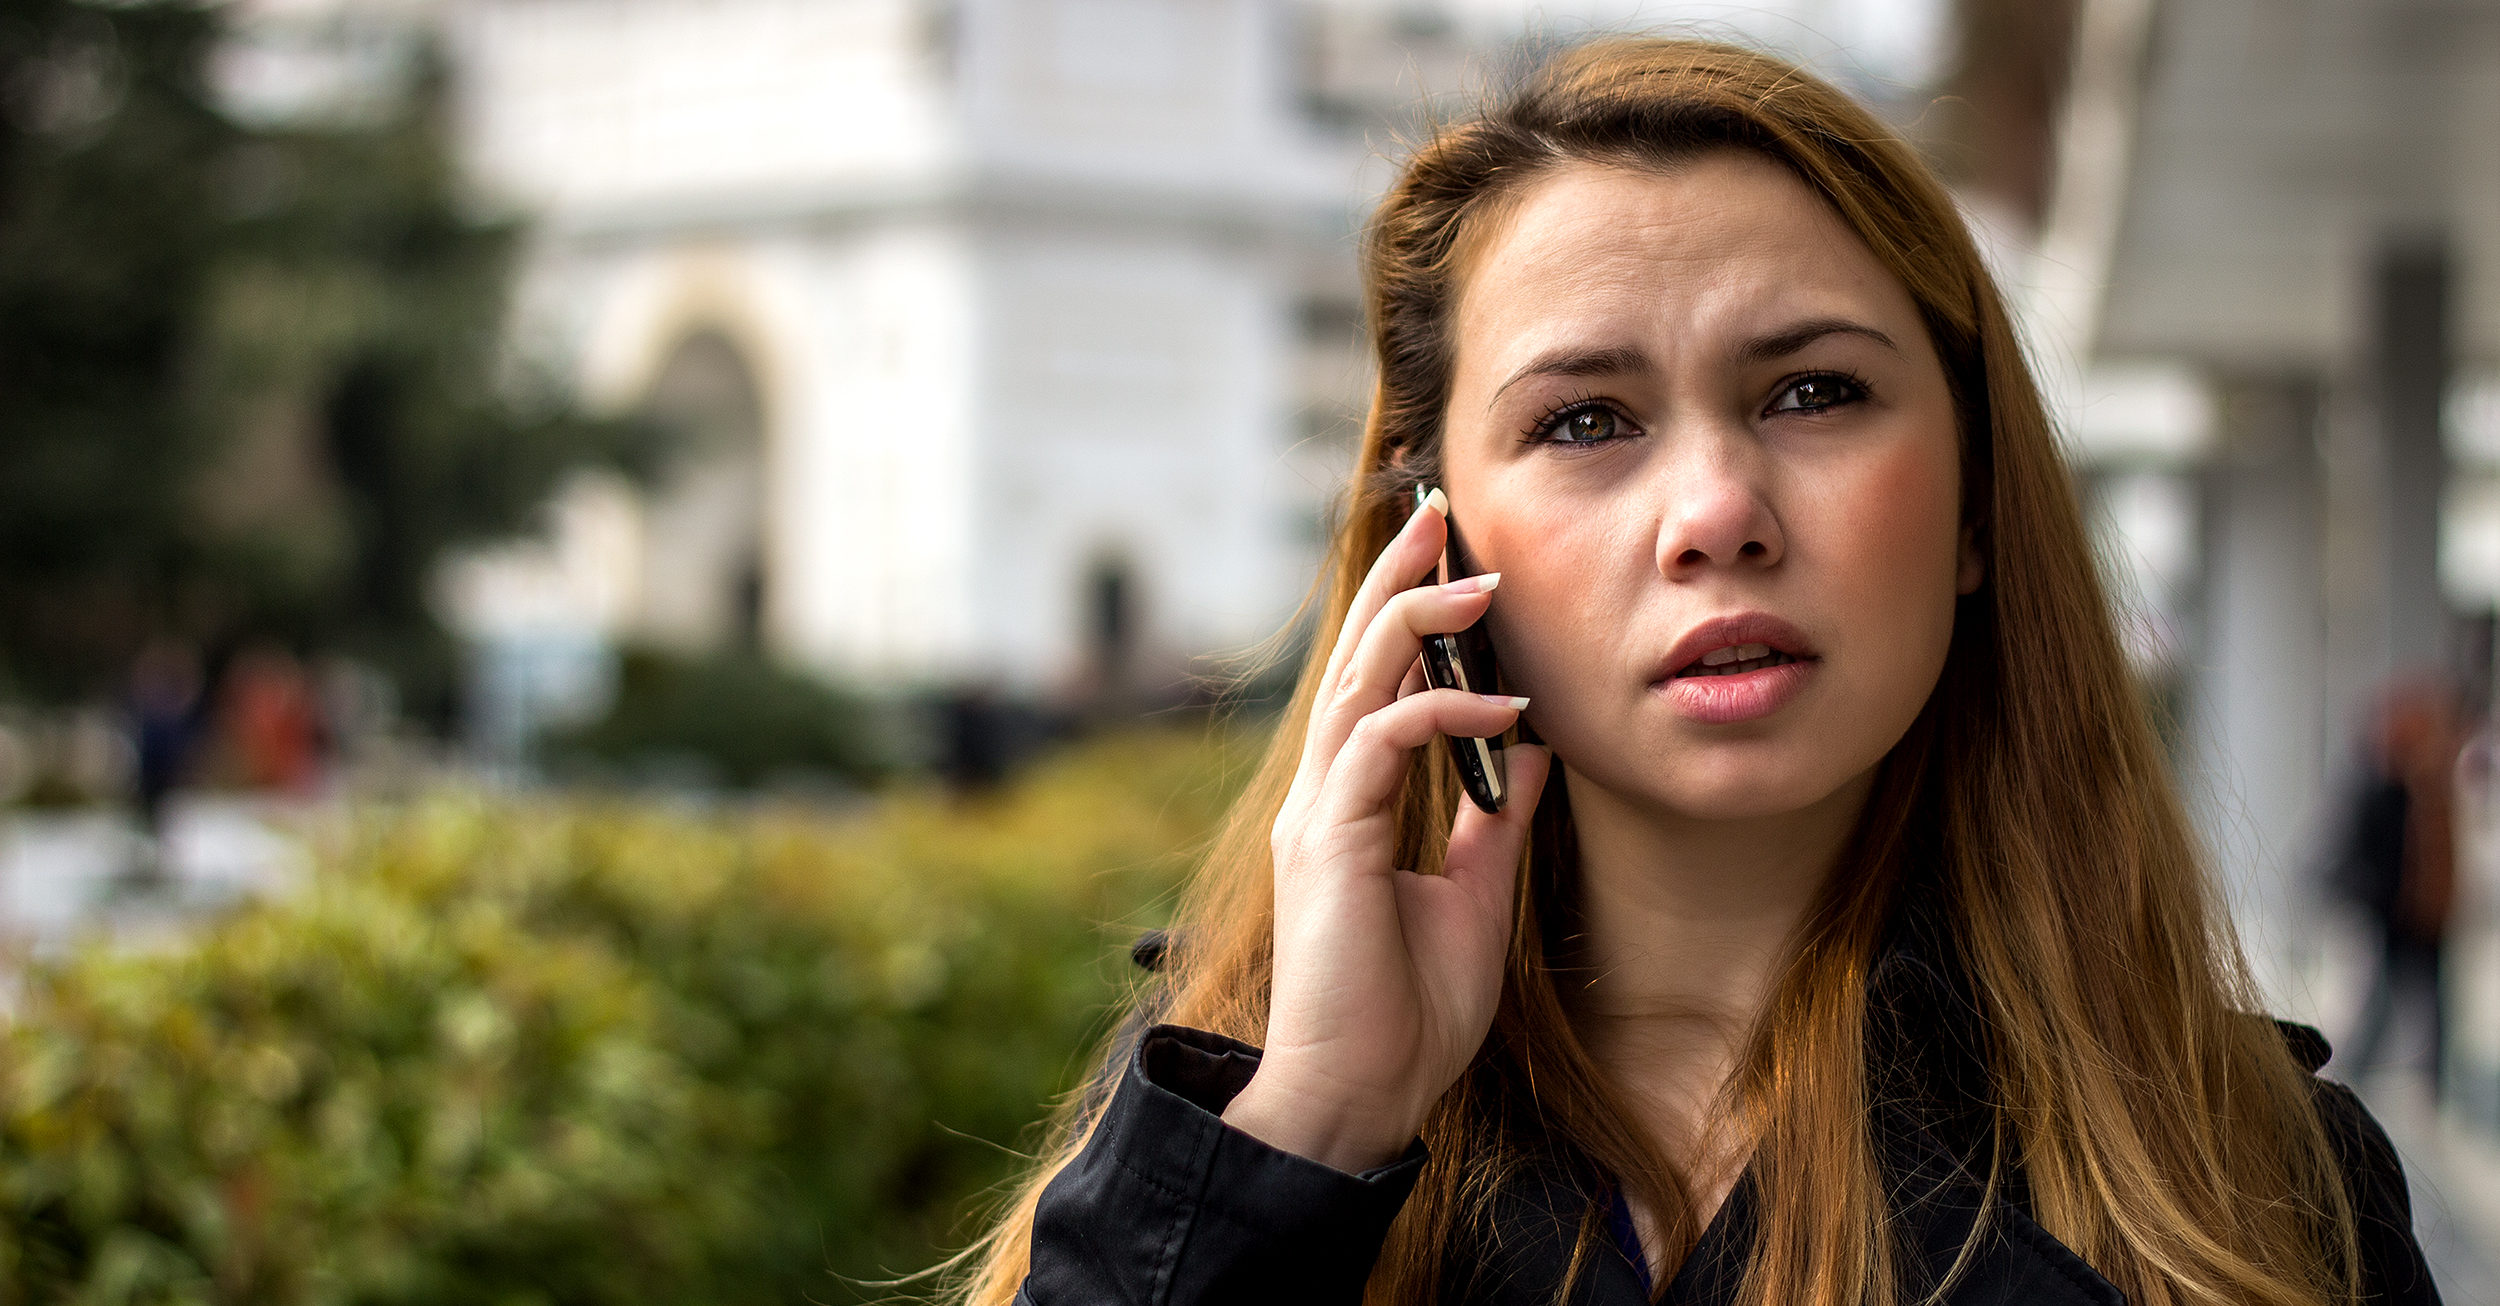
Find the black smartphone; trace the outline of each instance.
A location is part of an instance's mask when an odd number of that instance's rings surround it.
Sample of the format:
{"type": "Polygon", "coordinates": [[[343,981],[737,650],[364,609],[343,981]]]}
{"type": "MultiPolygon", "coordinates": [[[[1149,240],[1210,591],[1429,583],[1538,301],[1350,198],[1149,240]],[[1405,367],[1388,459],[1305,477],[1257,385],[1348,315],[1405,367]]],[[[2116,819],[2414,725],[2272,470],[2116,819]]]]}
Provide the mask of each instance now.
{"type": "MultiPolygon", "coordinates": [[[[1500,693],[1498,671],[1492,645],[1481,621],[1458,632],[1425,636],[1421,660],[1429,686],[1482,694],[1500,693]]],[[[1506,804],[1508,795],[1503,738],[1444,737],[1468,797],[1483,811],[1497,814],[1506,804]]],[[[1448,519],[1445,545],[1432,578],[1423,583],[1439,584],[1477,573],[1469,563],[1454,519],[1448,519]]],[[[1416,490],[1416,506],[1420,508],[1434,487],[1420,484],[1416,490]]]]}

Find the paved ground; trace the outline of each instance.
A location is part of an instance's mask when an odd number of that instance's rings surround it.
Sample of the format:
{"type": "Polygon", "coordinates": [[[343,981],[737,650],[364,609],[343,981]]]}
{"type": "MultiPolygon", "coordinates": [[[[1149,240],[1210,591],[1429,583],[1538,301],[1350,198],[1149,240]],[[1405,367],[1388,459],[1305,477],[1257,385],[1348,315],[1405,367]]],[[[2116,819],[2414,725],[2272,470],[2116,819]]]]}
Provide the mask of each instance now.
{"type": "Polygon", "coordinates": [[[0,937],[46,952],[98,931],[126,936],[170,929],[200,913],[232,903],[240,896],[279,889],[303,871],[306,856],[300,842],[284,833],[285,811],[259,800],[224,796],[187,796],[170,805],[161,846],[153,848],[134,820],[115,810],[0,813],[0,937]]]}

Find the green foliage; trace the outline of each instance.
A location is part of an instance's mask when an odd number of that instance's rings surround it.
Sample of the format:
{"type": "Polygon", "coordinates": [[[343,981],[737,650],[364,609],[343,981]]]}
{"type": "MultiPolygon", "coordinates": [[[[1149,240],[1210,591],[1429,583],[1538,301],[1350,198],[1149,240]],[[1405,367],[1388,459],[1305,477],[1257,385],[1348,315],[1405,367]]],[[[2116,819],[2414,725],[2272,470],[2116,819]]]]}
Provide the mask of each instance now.
{"type": "Polygon", "coordinates": [[[560,769],[578,769],[586,761],[629,772],[698,766],[709,780],[747,788],[772,779],[815,775],[856,782],[892,771],[904,750],[900,723],[873,703],[746,649],[686,658],[650,649],[634,649],[622,658],[616,698],[602,720],[549,738],[544,749],[560,769]]]}
{"type": "Polygon", "coordinates": [[[501,331],[518,228],[474,213],[455,175],[445,79],[428,50],[410,42],[401,86],[376,90],[377,110],[328,120],[242,124],[221,113],[204,80],[220,31],[216,7],[190,0],[19,0],[0,21],[0,395],[0,659],[0,684],[50,699],[96,695],[154,635],[212,643],[265,635],[352,653],[395,674],[405,701],[431,716],[450,712],[455,657],[426,604],[427,579],[444,550],[521,531],[565,470],[595,459],[648,468],[660,441],[645,424],[586,420],[546,384],[507,374],[501,331]]]}
{"type": "Polygon", "coordinates": [[[362,821],[335,841],[306,888],[158,953],[94,950],[28,972],[0,1088],[0,1302],[836,1302],[880,1294],[847,1282],[920,1267],[965,1238],[966,1201],[1013,1172],[1034,1120],[1084,1071],[1077,1058],[1129,977],[1120,947],[1157,908],[1246,768],[1248,738],[1135,736],[1064,756],[977,809],[915,793],[843,822],[792,814],[704,820],[608,806],[508,806],[444,798],[362,821]]]}

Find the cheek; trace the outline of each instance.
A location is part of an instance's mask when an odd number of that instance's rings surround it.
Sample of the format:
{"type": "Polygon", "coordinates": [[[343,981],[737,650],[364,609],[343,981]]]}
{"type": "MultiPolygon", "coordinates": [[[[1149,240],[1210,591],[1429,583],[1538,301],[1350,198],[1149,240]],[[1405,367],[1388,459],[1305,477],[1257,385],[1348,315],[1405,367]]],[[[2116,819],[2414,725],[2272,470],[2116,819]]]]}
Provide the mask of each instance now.
{"type": "Polygon", "coordinates": [[[1553,694],[1566,687],[1558,672],[1583,661],[1600,635],[1601,615],[1625,611],[1621,597],[1609,597],[1604,560],[1646,557],[1642,544],[1588,511],[1586,505],[1540,505],[1532,496],[1517,496],[1499,516],[1483,514],[1461,523],[1477,566],[1504,574],[1487,620],[1501,657],[1505,680],[1516,693],[1553,694]]]}
{"type": "Polygon", "coordinates": [[[1928,562],[1951,555],[1958,535],[1958,469],[1952,457],[1921,444],[1893,450],[1863,466],[1847,489],[1845,512],[1854,517],[1854,533],[1869,544],[1871,552],[1880,552],[1900,561],[1928,562]]]}
{"type": "Polygon", "coordinates": [[[1923,664],[1939,654],[1949,640],[1958,576],[1959,511],[1957,462],[1953,450],[1939,451],[1925,441],[1886,451],[1853,469],[1827,500],[1830,510],[1825,551],[1834,600],[1855,611],[1854,625],[1885,644],[1889,651],[1923,664]]]}

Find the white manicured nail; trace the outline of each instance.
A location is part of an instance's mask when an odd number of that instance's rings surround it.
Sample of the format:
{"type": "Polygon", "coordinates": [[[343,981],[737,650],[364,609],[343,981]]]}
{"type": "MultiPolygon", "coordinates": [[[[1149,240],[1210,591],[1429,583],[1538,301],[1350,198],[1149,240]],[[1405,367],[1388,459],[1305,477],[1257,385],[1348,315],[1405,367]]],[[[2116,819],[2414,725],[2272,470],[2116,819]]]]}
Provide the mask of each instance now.
{"type": "Polygon", "coordinates": [[[1497,588],[1501,575],[1498,571],[1465,577],[1449,582],[1442,587],[1446,593],[1457,595],[1476,593],[1488,593],[1497,588]]]}
{"type": "Polygon", "coordinates": [[[1448,501],[1443,491],[1437,486],[1428,491],[1423,505],[1446,517],[1449,511],[1448,501]]]}
{"type": "Polygon", "coordinates": [[[1494,705],[1519,710],[1529,705],[1530,699],[1526,697],[1491,695],[1479,695],[1483,700],[1494,705]]]}

